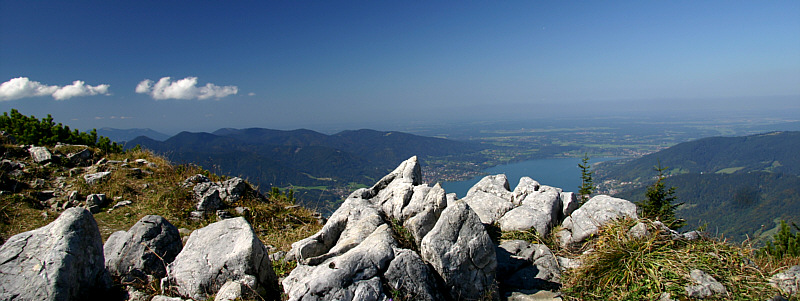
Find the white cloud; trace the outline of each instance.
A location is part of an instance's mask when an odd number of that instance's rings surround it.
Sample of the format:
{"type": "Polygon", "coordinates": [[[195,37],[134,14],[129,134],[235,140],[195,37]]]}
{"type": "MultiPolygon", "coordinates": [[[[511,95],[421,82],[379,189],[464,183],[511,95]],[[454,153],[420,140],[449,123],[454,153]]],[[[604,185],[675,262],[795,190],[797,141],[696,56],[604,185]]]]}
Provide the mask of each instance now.
{"type": "Polygon", "coordinates": [[[110,86],[105,84],[95,86],[87,85],[82,81],[74,81],[73,84],[61,87],[57,86],[48,86],[36,81],[32,81],[26,77],[18,77],[0,84],[0,101],[6,101],[29,97],[44,96],[50,95],[57,100],[63,100],[79,96],[85,96],[102,94],[109,95],[108,90],[110,86]]]}
{"type": "Polygon", "coordinates": [[[219,86],[209,83],[204,86],[197,87],[197,77],[189,77],[172,82],[170,77],[163,77],[154,84],[152,80],[146,79],[138,84],[134,92],[149,95],[154,99],[158,100],[173,99],[196,99],[221,98],[238,93],[238,86],[219,86]]]}
{"type": "Polygon", "coordinates": [[[82,96],[99,95],[97,94],[109,95],[108,91],[109,85],[105,84],[94,86],[87,85],[82,81],[76,80],[78,81],[74,81],[72,85],[65,86],[60,88],[52,94],[53,98],[57,100],[61,100],[68,99],[73,97],[82,96]]]}
{"type": "Polygon", "coordinates": [[[248,96],[255,96],[256,94],[252,92],[248,93],[248,96]]]}
{"type": "Polygon", "coordinates": [[[148,79],[146,79],[139,83],[136,88],[134,92],[144,94],[149,93],[149,92],[152,86],[152,81],[148,79]]]}

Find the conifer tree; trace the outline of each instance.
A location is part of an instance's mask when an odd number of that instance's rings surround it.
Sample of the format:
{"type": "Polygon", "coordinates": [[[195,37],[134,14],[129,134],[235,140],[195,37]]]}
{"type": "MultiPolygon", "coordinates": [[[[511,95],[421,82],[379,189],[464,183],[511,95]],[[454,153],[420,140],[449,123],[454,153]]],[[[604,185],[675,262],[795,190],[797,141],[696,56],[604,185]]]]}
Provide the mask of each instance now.
{"type": "MultiPolygon", "coordinates": [[[[800,232],[793,234],[785,220],[781,220],[779,232],[774,235],[772,242],[767,242],[765,246],[761,250],[762,254],[765,255],[770,256],[776,259],[781,259],[786,256],[796,257],[800,256],[800,232]]],[[[794,223],[793,224],[794,227],[800,229],[794,223]]]]}
{"type": "Polygon", "coordinates": [[[589,199],[594,187],[593,184],[591,165],[588,163],[589,159],[587,152],[581,162],[578,166],[581,170],[581,175],[582,183],[579,188],[580,200],[580,205],[583,205],[589,199]]]}
{"type": "Polygon", "coordinates": [[[645,199],[635,204],[639,207],[641,217],[660,221],[672,229],[678,229],[686,224],[685,220],[676,218],[675,215],[675,209],[684,203],[676,203],[676,199],[675,193],[676,187],[671,187],[667,188],[664,182],[665,177],[664,172],[668,167],[662,167],[659,160],[659,164],[653,168],[658,172],[657,181],[649,186],[645,194],[645,199]]]}

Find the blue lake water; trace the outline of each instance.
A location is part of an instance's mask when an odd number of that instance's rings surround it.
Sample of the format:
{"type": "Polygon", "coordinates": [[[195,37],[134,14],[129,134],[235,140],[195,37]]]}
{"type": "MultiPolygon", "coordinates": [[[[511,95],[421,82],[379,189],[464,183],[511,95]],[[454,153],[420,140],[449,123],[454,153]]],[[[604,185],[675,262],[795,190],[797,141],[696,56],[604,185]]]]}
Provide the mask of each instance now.
{"type": "MultiPolygon", "coordinates": [[[[554,159],[542,159],[532,160],[509,164],[500,165],[484,170],[487,175],[505,174],[508,179],[510,188],[512,192],[519,182],[520,178],[527,176],[535,180],[541,184],[561,188],[566,192],[577,192],[581,183],[581,171],[578,165],[582,160],[582,158],[558,158],[554,159]]],[[[485,176],[479,176],[468,180],[453,182],[443,182],[442,186],[447,193],[456,193],[459,198],[464,197],[469,189],[482,179],[485,176]]],[[[613,158],[596,158],[590,159],[589,163],[594,163],[620,159],[611,157],[613,158]]]]}

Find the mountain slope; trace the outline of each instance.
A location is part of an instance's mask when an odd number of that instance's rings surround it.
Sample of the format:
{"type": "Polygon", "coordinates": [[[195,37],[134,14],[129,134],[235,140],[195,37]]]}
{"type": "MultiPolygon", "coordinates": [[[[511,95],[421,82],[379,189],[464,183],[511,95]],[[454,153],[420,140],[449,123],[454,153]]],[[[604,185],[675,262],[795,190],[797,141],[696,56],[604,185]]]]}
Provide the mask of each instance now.
{"type": "MultiPolygon", "coordinates": [[[[685,204],[678,208],[676,215],[687,220],[687,230],[705,226],[710,233],[721,234],[736,241],[743,241],[747,239],[765,239],[765,232],[775,227],[777,218],[800,224],[800,177],[792,175],[763,172],[752,172],[750,173],[724,174],[684,174],[670,177],[665,180],[666,186],[675,186],[677,199],[685,204]]],[[[634,201],[643,199],[646,188],[641,187],[619,193],[614,196],[634,201]]]]}
{"type": "Polygon", "coordinates": [[[123,142],[132,140],[137,137],[141,136],[145,136],[154,140],[163,141],[169,138],[170,136],[153,130],[148,128],[119,129],[118,129],[105,127],[97,130],[98,135],[105,136],[116,142],[123,142]]]}
{"type": "Polygon", "coordinates": [[[762,171],[800,175],[800,157],[796,154],[800,146],[800,132],[772,132],[757,135],[738,137],[715,137],[705,138],[679,144],[661,151],[651,154],[622,165],[608,167],[602,172],[605,178],[621,181],[640,181],[654,176],[653,167],[660,163],[663,167],[669,167],[668,173],[672,174],[693,173],[742,173],[758,171],[762,171]]]}
{"type": "MultiPolygon", "coordinates": [[[[298,195],[301,201],[338,200],[354,185],[364,185],[374,182],[398,163],[415,155],[422,160],[433,157],[454,156],[476,153],[483,149],[482,145],[437,138],[426,137],[398,132],[385,132],[370,130],[346,131],[333,135],[328,135],[305,129],[286,131],[258,128],[243,129],[221,129],[211,133],[198,133],[182,132],[162,142],[145,137],[139,137],[126,143],[127,149],[137,145],[168,157],[172,161],[182,163],[194,163],[218,173],[246,177],[264,189],[274,186],[282,187],[301,186],[302,193],[298,195]]],[[[320,206],[325,204],[309,204],[313,206],[320,206]]]]}
{"type": "Polygon", "coordinates": [[[773,132],[740,137],[714,137],[683,143],[632,161],[598,166],[597,175],[604,189],[617,190],[615,196],[632,200],[644,199],[645,186],[651,184],[656,173],[653,167],[659,164],[668,168],[668,176],[665,180],[667,185],[676,187],[676,195],[679,201],[686,203],[676,211],[678,216],[686,219],[690,228],[707,225],[709,231],[740,241],[764,236],[764,232],[775,227],[774,220],[779,219],[800,223],[800,156],[796,155],[800,143],[800,132],[773,132]]]}

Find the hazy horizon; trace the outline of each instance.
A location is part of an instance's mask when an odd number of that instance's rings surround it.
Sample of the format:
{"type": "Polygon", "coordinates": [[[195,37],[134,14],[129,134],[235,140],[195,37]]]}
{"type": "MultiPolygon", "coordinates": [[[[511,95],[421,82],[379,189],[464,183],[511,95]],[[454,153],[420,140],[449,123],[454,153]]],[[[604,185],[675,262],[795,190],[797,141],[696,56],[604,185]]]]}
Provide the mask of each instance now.
{"type": "Polygon", "coordinates": [[[56,121],[81,129],[110,127],[119,129],[148,128],[170,135],[182,131],[213,131],[220,128],[310,129],[322,132],[364,128],[395,130],[417,126],[473,121],[529,120],[599,116],[671,118],[675,117],[800,116],[800,1],[750,2],[705,1],[548,3],[544,2],[464,3],[388,3],[310,2],[200,3],[187,1],[122,3],[101,1],[74,3],[54,1],[0,2],[0,110],[19,109],[23,114],[41,117],[51,113],[56,121]]]}

